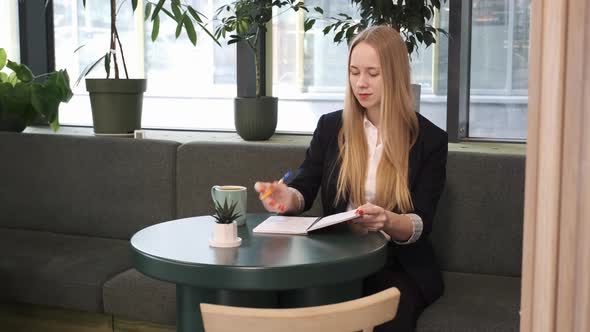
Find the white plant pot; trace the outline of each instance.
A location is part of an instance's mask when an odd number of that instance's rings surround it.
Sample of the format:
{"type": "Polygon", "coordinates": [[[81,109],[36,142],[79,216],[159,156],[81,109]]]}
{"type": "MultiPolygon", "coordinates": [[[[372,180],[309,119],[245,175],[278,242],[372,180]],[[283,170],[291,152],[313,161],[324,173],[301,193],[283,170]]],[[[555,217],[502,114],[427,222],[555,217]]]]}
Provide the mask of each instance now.
{"type": "Polygon", "coordinates": [[[212,236],[209,241],[209,245],[213,247],[220,247],[224,248],[233,247],[237,247],[241,245],[242,239],[237,236],[237,225],[234,221],[230,224],[224,224],[214,223],[212,236]]]}

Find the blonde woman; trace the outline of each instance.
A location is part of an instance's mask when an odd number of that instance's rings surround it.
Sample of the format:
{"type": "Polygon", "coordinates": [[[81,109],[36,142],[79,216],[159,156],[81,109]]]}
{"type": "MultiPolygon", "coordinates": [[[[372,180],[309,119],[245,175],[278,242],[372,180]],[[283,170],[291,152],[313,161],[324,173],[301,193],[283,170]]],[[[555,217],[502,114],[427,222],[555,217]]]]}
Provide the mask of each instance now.
{"type": "Polygon", "coordinates": [[[298,214],[310,208],[320,187],[324,216],[356,208],[363,215],[355,226],[371,231],[382,231],[391,237],[388,263],[385,268],[365,280],[366,296],[395,285],[402,292],[396,319],[376,329],[383,331],[414,331],[418,317],[425,307],[439,297],[443,290],[443,283],[428,236],[431,231],[435,209],[445,183],[448,135],[422,116],[414,112],[413,98],[410,83],[410,68],[406,47],[398,32],[387,26],[378,26],[363,30],[351,44],[348,59],[348,74],[344,110],[323,115],[319,121],[298,176],[287,186],[281,183],[257,182],[255,188],[262,198],[265,191],[272,187],[273,193],[262,200],[267,211],[291,214],[298,214]]]}

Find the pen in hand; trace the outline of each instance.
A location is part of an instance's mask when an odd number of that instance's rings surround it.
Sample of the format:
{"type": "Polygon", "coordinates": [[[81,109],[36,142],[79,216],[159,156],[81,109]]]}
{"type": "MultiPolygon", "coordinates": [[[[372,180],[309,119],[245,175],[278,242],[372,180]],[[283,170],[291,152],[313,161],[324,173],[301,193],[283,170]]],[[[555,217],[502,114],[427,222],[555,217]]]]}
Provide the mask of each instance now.
{"type": "MultiPolygon", "coordinates": [[[[293,173],[289,170],[288,172],[284,174],[282,178],[278,181],[278,184],[281,184],[285,182],[292,174],[293,173]]],[[[263,200],[265,199],[272,194],[273,190],[274,190],[273,187],[270,187],[262,196],[260,199],[263,200]]]]}

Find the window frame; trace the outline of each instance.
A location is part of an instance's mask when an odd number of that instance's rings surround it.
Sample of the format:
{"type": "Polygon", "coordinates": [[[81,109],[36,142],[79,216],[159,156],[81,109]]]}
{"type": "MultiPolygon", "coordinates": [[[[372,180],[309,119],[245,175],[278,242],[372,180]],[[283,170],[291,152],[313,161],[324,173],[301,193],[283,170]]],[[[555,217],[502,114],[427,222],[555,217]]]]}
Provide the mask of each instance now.
{"type": "MultiPolygon", "coordinates": [[[[472,0],[449,0],[449,9],[448,66],[455,70],[448,70],[447,93],[447,131],[449,138],[449,142],[474,141],[507,142],[523,143],[527,140],[507,139],[492,139],[470,138],[469,133],[470,79],[472,19],[472,0]]],[[[55,56],[53,30],[53,0],[49,0],[45,9],[43,1],[19,1],[18,5],[21,61],[29,66],[34,73],[40,73],[55,70],[55,56]]],[[[237,91],[236,96],[244,96],[253,95],[255,78],[255,74],[251,66],[247,65],[254,57],[245,45],[237,45],[237,91]]],[[[263,61],[266,65],[267,71],[262,73],[263,91],[272,92],[272,71],[272,65],[268,63],[272,61],[271,36],[262,37],[260,41],[259,52],[263,61]]],[[[513,92],[527,92],[522,89],[513,92]]]]}

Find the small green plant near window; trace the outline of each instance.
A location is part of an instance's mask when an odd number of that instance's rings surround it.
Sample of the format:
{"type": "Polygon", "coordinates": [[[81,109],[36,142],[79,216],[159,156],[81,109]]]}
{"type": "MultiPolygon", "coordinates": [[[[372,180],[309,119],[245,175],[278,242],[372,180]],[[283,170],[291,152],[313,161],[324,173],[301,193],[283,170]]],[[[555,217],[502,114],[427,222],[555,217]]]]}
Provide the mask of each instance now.
{"type": "Polygon", "coordinates": [[[30,125],[37,116],[40,115],[45,118],[53,130],[57,131],[59,127],[58,112],[60,103],[69,101],[72,96],[68,74],[66,70],[60,70],[36,76],[31,71],[26,65],[17,63],[7,59],[7,52],[2,48],[0,48],[0,112],[8,112],[23,121],[26,126],[30,125]],[[5,67],[13,72],[10,73],[1,72],[5,67]]]}
{"type": "Polygon", "coordinates": [[[215,202],[215,214],[212,216],[216,219],[216,223],[221,224],[230,224],[237,219],[242,215],[234,211],[237,206],[238,202],[234,202],[234,203],[228,206],[227,197],[224,201],[223,206],[216,201],[215,202]]]}

